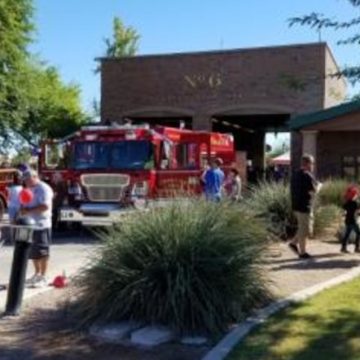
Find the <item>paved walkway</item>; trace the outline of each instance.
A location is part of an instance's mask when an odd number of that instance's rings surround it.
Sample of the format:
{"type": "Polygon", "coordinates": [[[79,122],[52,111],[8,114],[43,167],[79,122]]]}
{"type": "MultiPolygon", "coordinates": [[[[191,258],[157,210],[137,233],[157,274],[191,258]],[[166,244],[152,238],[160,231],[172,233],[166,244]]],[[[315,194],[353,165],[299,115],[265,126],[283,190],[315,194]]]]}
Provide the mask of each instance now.
{"type": "MultiPolygon", "coordinates": [[[[127,360],[199,360],[209,351],[209,347],[193,348],[175,345],[164,346],[149,350],[99,344],[95,343],[82,335],[71,330],[75,325],[62,324],[67,315],[66,309],[59,313],[57,306],[59,299],[64,296],[64,292],[51,291],[44,294],[36,296],[26,302],[23,316],[15,320],[0,320],[0,360],[31,360],[41,357],[48,360],[55,360],[62,359],[65,352],[67,359],[76,360],[88,360],[91,353],[91,360],[101,360],[105,358],[112,360],[118,359],[127,360]]],[[[332,242],[314,240],[309,243],[309,252],[315,256],[312,260],[300,260],[282,243],[273,247],[266,266],[266,270],[272,282],[272,288],[277,297],[283,297],[311,286],[333,278],[348,271],[353,267],[360,265],[360,254],[354,254],[344,255],[339,252],[339,244],[332,242]]],[[[54,257],[54,267],[61,271],[66,261],[69,269],[75,270],[85,261],[87,249],[91,248],[95,245],[84,245],[70,244],[55,245],[53,249],[54,257]],[[55,266],[55,253],[59,263],[55,266]]],[[[0,254],[0,263],[2,259],[0,254]]]]}
{"type": "MultiPolygon", "coordinates": [[[[66,275],[70,276],[76,273],[82,266],[86,264],[88,258],[91,253],[97,246],[95,242],[89,237],[85,237],[64,235],[62,236],[56,236],[51,247],[51,259],[49,265],[48,280],[51,281],[57,275],[61,275],[65,271],[66,275]]],[[[7,284],[9,280],[14,246],[5,246],[0,249],[0,284],[7,284]]],[[[7,295],[5,290],[0,290],[0,314],[4,309],[7,295]]],[[[37,289],[26,289],[24,296],[27,297],[40,292],[37,289]]],[[[33,272],[32,264],[29,262],[27,270],[27,277],[32,276],[33,272]]]]}
{"type": "MultiPolygon", "coordinates": [[[[340,253],[340,245],[334,241],[318,240],[311,240],[308,245],[308,250],[315,258],[308,260],[300,260],[291,252],[286,244],[282,243],[273,247],[272,256],[269,258],[267,268],[272,284],[271,286],[275,294],[280,297],[284,297],[291,294],[327,280],[331,279],[348,271],[352,268],[360,265],[360,254],[344,254],[340,253]]],[[[349,246],[349,250],[353,252],[353,246],[349,246]]]]}

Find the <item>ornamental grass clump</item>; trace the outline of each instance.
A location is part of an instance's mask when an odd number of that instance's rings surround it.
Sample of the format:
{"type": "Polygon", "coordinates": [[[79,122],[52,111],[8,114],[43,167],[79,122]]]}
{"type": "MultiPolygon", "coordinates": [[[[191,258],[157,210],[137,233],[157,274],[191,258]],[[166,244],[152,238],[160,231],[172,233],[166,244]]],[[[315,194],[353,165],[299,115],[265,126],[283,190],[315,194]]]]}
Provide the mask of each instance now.
{"type": "Polygon", "coordinates": [[[268,232],[278,238],[285,239],[293,235],[296,228],[296,219],[293,214],[289,186],[283,183],[269,182],[263,182],[258,185],[251,188],[249,196],[243,204],[246,209],[265,222],[268,232]]]}
{"type": "Polygon", "coordinates": [[[334,205],[342,208],[344,202],[344,198],[346,190],[349,184],[346,180],[340,179],[333,179],[324,182],[322,187],[318,195],[318,202],[322,205],[320,206],[334,205]]]}
{"type": "Polygon", "coordinates": [[[319,237],[325,235],[329,233],[337,234],[341,221],[342,211],[338,206],[334,205],[327,205],[325,206],[321,206],[315,207],[314,214],[314,236],[319,237]]]}
{"type": "Polygon", "coordinates": [[[262,271],[263,258],[266,251],[266,232],[261,222],[237,207],[227,204],[214,204],[201,201],[175,205],[135,215],[131,220],[125,222],[106,233],[102,234],[103,246],[89,268],[84,269],[77,282],[79,291],[78,308],[83,322],[87,324],[131,319],[148,324],[161,324],[169,326],[181,333],[200,333],[217,334],[227,329],[229,324],[238,321],[255,308],[262,305],[270,299],[266,278],[262,271]]]}

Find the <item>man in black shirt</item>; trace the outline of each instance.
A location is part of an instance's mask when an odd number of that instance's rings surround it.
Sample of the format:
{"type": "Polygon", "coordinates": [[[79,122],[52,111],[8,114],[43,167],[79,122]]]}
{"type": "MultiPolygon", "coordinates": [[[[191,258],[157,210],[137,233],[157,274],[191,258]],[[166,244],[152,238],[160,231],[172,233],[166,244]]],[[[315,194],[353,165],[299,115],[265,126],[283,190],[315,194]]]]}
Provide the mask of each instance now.
{"type": "Polygon", "coordinates": [[[314,159],[311,155],[304,155],[302,158],[302,168],[293,174],[291,181],[291,192],[292,208],[296,217],[298,225],[297,233],[294,238],[289,244],[290,249],[296,253],[301,259],[307,259],[311,257],[306,251],[306,241],[310,231],[310,220],[312,209],[312,199],[316,191],[317,186],[316,181],[313,175],[314,159]]]}

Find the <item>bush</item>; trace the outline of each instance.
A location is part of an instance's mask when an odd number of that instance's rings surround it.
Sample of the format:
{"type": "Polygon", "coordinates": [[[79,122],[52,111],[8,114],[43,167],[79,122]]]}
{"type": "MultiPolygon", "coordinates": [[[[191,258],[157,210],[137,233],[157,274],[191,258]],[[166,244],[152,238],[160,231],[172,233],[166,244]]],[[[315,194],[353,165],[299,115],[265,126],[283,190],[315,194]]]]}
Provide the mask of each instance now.
{"type": "Polygon", "coordinates": [[[335,205],[341,208],[344,202],[344,195],[347,188],[349,184],[347,181],[340,179],[336,179],[334,180],[329,180],[324,183],[318,195],[318,201],[322,206],[331,205],[335,205]]]}
{"type": "Polygon", "coordinates": [[[290,192],[289,186],[282,183],[268,182],[264,182],[252,188],[251,187],[249,197],[244,201],[244,205],[251,213],[265,221],[267,229],[270,233],[280,238],[285,239],[292,235],[296,227],[296,219],[293,214],[292,210],[290,192]]]}
{"type": "Polygon", "coordinates": [[[150,323],[158,323],[170,326],[181,333],[203,331],[214,335],[225,330],[229,324],[242,318],[255,307],[261,305],[270,298],[266,280],[261,268],[266,241],[266,234],[261,222],[252,218],[240,209],[227,204],[217,204],[199,202],[172,206],[139,214],[129,221],[102,235],[104,242],[99,255],[93,261],[91,266],[84,270],[77,282],[79,289],[78,309],[84,323],[90,324],[96,321],[113,321],[129,319],[150,323]]]}
{"type": "MultiPolygon", "coordinates": [[[[296,219],[292,211],[290,191],[290,187],[282,183],[268,182],[264,182],[250,189],[249,197],[242,203],[247,209],[257,217],[263,219],[269,232],[279,238],[286,239],[294,235],[297,225],[296,219]]],[[[314,218],[314,236],[320,236],[325,234],[326,230],[333,225],[338,225],[339,219],[341,215],[339,204],[342,206],[344,192],[347,186],[346,182],[342,180],[326,181],[315,201],[314,218]]]]}
{"type": "Polygon", "coordinates": [[[321,236],[326,234],[327,230],[334,230],[335,235],[338,229],[341,217],[341,210],[338,206],[334,205],[327,205],[325,206],[320,206],[315,208],[314,215],[314,236],[321,236]]]}

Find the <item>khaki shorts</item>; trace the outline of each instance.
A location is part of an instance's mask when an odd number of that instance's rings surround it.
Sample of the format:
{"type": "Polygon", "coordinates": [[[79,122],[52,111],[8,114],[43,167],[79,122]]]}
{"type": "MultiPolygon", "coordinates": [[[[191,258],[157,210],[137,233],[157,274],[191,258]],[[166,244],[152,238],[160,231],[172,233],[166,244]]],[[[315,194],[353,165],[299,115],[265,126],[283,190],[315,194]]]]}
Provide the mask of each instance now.
{"type": "Polygon", "coordinates": [[[311,233],[311,217],[310,213],[305,213],[294,211],[297,221],[298,225],[298,229],[296,235],[296,236],[299,240],[307,238],[311,233]]]}

